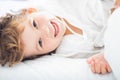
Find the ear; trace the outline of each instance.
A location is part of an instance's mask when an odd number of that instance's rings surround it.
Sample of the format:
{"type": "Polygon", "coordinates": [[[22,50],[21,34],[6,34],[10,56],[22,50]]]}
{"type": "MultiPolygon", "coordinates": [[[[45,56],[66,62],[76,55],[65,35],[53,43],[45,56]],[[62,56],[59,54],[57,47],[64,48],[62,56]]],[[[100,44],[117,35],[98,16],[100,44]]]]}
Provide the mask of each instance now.
{"type": "Polygon", "coordinates": [[[21,11],[21,14],[27,14],[25,13],[30,14],[34,12],[36,12],[40,11],[36,8],[27,8],[19,10],[21,11]]]}
{"type": "Polygon", "coordinates": [[[28,14],[30,14],[34,12],[37,12],[39,10],[36,8],[28,8],[27,10],[28,14]]]}

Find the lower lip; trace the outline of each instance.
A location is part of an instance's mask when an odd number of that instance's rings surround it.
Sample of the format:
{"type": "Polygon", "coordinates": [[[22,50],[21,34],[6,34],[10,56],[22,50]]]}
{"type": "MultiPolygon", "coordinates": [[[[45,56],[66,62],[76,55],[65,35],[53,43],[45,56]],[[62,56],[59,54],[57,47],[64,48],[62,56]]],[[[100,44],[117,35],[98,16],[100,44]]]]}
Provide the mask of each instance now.
{"type": "Polygon", "coordinates": [[[55,31],[54,36],[56,37],[58,35],[59,31],[59,27],[57,23],[55,22],[51,22],[51,23],[53,26],[55,31]]]}

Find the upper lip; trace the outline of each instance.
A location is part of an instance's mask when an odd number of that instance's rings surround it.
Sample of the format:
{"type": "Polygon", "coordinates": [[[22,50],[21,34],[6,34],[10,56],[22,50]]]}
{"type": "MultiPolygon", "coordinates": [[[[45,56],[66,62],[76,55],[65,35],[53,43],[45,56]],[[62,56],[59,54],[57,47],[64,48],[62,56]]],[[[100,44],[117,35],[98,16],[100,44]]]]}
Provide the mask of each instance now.
{"type": "Polygon", "coordinates": [[[56,37],[59,31],[58,25],[55,21],[51,21],[52,26],[53,26],[55,31],[54,36],[56,37]]]}

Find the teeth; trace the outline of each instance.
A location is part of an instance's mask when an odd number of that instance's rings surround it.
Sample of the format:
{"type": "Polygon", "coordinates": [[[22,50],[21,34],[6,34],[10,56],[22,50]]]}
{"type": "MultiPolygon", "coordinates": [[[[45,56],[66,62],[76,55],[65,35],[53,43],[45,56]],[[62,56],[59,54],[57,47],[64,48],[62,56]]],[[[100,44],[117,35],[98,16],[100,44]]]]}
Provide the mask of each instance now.
{"type": "Polygon", "coordinates": [[[51,21],[52,26],[53,26],[55,31],[54,36],[58,35],[56,34],[56,30],[55,26],[57,26],[52,22],[51,21]]]}
{"type": "Polygon", "coordinates": [[[55,29],[55,24],[52,24],[54,27],[55,29]]]}

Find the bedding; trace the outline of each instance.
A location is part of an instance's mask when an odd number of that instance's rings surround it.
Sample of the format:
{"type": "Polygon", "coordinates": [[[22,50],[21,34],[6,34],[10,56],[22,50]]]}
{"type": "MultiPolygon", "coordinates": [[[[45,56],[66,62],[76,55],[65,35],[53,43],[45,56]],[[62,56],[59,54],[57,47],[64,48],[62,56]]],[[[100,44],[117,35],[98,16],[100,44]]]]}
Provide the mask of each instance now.
{"type": "Polygon", "coordinates": [[[117,80],[120,80],[120,75],[119,77],[120,71],[120,61],[119,63],[120,59],[120,53],[119,55],[120,51],[119,47],[120,45],[120,37],[116,35],[120,34],[120,30],[119,32],[120,28],[119,29],[120,25],[120,21],[119,23],[120,19],[120,8],[119,8],[115,10],[110,18],[109,17],[108,24],[107,23],[108,27],[105,34],[105,38],[104,41],[106,46],[105,49],[105,57],[108,62],[110,65],[117,80]]]}
{"type": "MultiPolygon", "coordinates": [[[[92,73],[90,69],[88,64],[86,62],[87,57],[100,52],[103,50],[100,50],[90,53],[83,54],[79,52],[79,50],[80,48],[77,48],[77,43],[79,43],[82,38],[78,39],[79,38],[76,38],[72,40],[71,37],[77,37],[73,35],[71,35],[69,36],[64,38],[64,39],[61,46],[60,46],[56,52],[56,54],[48,55],[32,60],[28,60],[20,63],[16,65],[11,68],[7,67],[8,66],[2,67],[0,65],[0,80],[28,80],[26,79],[31,80],[115,80],[113,73],[105,74],[106,75],[96,74],[92,73]],[[76,49],[74,50],[71,48],[75,47],[76,46],[76,49]],[[73,46],[68,48],[69,44],[73,46]],[[77,54],[75,55],[73,57],[73,54],[77,54]],[[71,40],[71,42],[67,41],[70,40],[71,40]],[[70,51],[70,52],[67,51],[71,50],[70,51]]],[[[98,35],[102,29],[103,25],[106,21],[109,13],[105,13],[109,10],[108,7],[104,9],[101,8],[102,6],[101,2],[98,0],[92,0],[91,2],[88,0],[38,0],[24,0],[18,1],[13,0],[9,1],[0,1],[0,16],[4,15],[6,13],[11,11],[9,10],[16,11],[19,9],[26,7],[39,7],[40,10],[45,10],[50,12],[56,15],[58,15],[62,17],[64,17],[69,20],[69,22],[75,25],[76,26],[80,26],[85,32],[85,39],[90,41],[94,41],[96,37],[96,35],[98,35]],[[88,8],[85,7],[86,5],[91,6],[92,4],[92,8],[88,7],[88,8]],[[92,23],[88,20],[91,19],[92,19],[92,23]],[[96,11],[98,11],[101,13],[97,13],[96,15],[96,11]],[[90,16],[95,15],[93,18],[90,16]],[[91,33],[93,34],[89,35],[87,35],[91,33]],[[98,6],[98,8],[96,7],[94,6],[98,6]],[[87,16],[85,15],[86,13],[87,15],[87,16]],[[105,16],[104,18],[102,17],[105,16]]],[[[84,48],[86,51],[86,45],[84,48]]],[[[91,50],[91,48],[87,48],[89,50],[91,50]]],[[[94,44],[90,44],[89,46],[93,45],[94,44]]],[[[83,42],[82,45],[84,45],[83,42]]]]}
{"type": "Polygon", "coordinates": [[[67,58],[56,56],[43,56],[45,57],[38,58],[34,60],[30,60],[28,61],[22,62],[19,64],[11,68],[5,67],[0,67],[0,80],[10,80],[8,79],[17,80],[115,80],[115,79],[112,73],[104,75],[100,75],[92,73],[89,67],[86,62],[86,59],[73,59],[67,58]]]}

